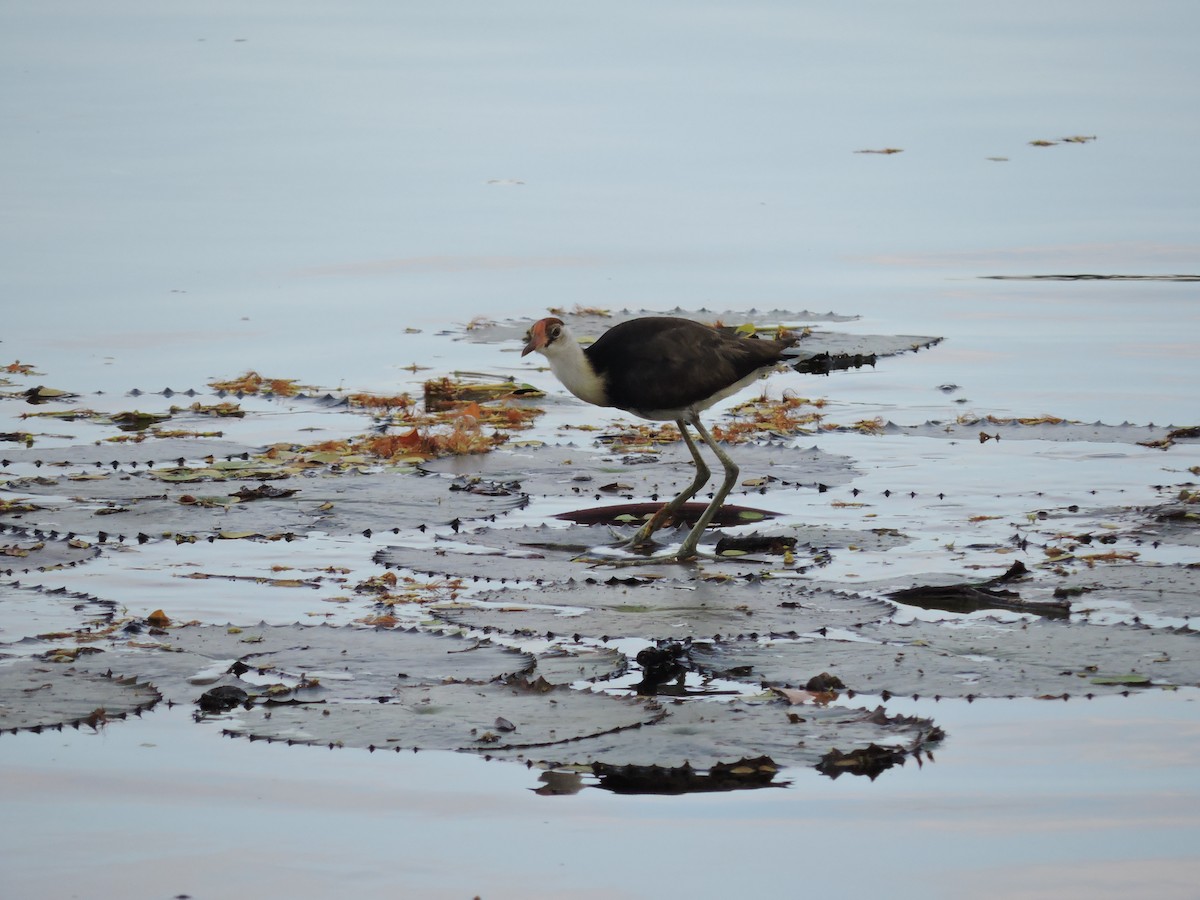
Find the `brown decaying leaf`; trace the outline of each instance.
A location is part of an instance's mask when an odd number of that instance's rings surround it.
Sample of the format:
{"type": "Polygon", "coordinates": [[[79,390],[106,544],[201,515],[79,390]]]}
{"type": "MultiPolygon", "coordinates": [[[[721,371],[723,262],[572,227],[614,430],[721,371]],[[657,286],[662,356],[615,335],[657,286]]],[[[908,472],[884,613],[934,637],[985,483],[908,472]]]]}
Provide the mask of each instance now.
{"type": "Polygon", "coordinates": [[[301,389],[296,379],[267,378],[252,370],[237,378],[224,381],[215,381],[209,382],[209,386],[219,391],[247,394],[269,393],[278,396],[295,396],[301,389]]]}
{"type": "Polygon", "coordinates": [[[374,410],[389,410],[398,409],[407,414],[413,414],[415,410],[415,404],[411,396],[407,393],[396,395],[383,396],[364,393],[352,393],[346,398],[352,407],[356,407],[374,410]]]}
{"type": "Polygon", "coordinates": [[[188,412],[198,415],[226,418],[243,418],[246,414],[237,403],[227,401],[214,404],[205,405],[197,401],[187,407],[171,406],[169,411],[173,414],[188,412]]]}
{"type": "Polygon", "coordinates": [[[743,403],[730,411],[736,421],[714,425],[713,430],[714,436],[723,441],[733,443],[759,439],[772,434],[796,434],[814,426],[819,426],[823,418],[822,413],[803,410],[802,407],[823,408],[827,402],[823,399],[812,400],[786,393],[780,400],[769,400],[765,395],[743,403]]]}

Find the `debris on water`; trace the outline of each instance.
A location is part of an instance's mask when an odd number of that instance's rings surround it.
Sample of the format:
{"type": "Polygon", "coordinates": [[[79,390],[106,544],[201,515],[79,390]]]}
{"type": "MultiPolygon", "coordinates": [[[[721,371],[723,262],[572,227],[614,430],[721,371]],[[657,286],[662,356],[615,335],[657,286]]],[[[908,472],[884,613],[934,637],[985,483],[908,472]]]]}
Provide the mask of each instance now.
{"type": "Polygon", "coordinates": [[[1177,441],[1186,440],[1200,439],[1200,426],[1190,426],[1190,427],[1174,429],[1164,437],[1154,441],[1138,441],[1143,446],[1166,450],[1174,445],[1177,441]]]}
{"type": "Polygon", "coordinates": [[[262,482],[257,488],[243,487],[230,496],[241,502],[269,499],[280,499],[290,497],[297,493],[299,489],[290,489],[278,488],[262,482]]]}
{"type": "Polygon", "coordinates": [[[282,397],[291,397],[308,388],[300,386],[297,379],[267,378],[252,370],[237,378],[211,381],[208,386],[221,393],[245,394],[249,395],[260,394],[282,397]]]}
{"type": "Polygon", "coordinates": [[[767,535],[753,534],[742,536],[724,536],[717,542],[715,553],[719,556],[738,554],[762,554],[780,556],[791,553],[796,549],[797,537],[785,535],[767,535]]]}
{"type": "Polygon", "coordinates": [[[248,692],[233,685],[222,685],[209,690],[200,696],[196,702],[200,709],[205,712],[224,712],[248,703],[250,698],[248,692]]]}
{"type": "Polygon", "coordinates": [[[659,642],[658,646],[646,648],[640,651],[635,658],[642,671],[642,678],[633,688],[640,695],[654,695],[658,693],[661,686],[670,681],[677,681],[682,686],[684,676],[690,668],[687,664],[687,644],[674,641],[659,642]]]}
{"type": "Polygon", "coordinates": [[[841,691],[846,689],[845,684],[838,677],[827,672],[823,672],[818,675],[812,677],[805,685],[805,689],[812,692],[825,693],[833,691],[841,691]]]}
{"type": "Polygon", "coordinates": [[[1021,593],[1001,586],[1013,582],[1030,573],[1021,561],[1016,561],[1006,572],[992,579],[979,582],[966,582],[948,585],[919,585],[890,592],[888,596],[895,601],[917,607],[963,613],[992,609],[1032,613],[1050,618],[1067,618],[1070,614],[1070,598],[1054,595],[1044,598],[1022,598],[1021,593]]]}
{"type": "Polygon", "coordinates": [[[519,383],[514,380],[490,381],[445,377],[426,381],[424,385],[424,400],[425,410],[430,413],[444,412],[453,409],[461,409],[472,404],[520,399],[527,400],[545,397],[544,392],[528,384],[519,383]]]}

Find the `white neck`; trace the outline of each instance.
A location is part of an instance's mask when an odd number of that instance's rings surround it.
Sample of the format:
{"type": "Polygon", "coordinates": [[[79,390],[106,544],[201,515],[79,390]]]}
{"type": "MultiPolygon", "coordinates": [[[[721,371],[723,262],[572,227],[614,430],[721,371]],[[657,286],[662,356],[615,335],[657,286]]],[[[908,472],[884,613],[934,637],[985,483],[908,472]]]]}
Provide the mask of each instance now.
{"type": "Polygon", "coordinates": [[[553,374],[573,395],[586,402],[600,406],[608,406],[603,382],[595,373],[581,346],[565,326],[559,338],[542,350],[548,361],[553,374]]]}

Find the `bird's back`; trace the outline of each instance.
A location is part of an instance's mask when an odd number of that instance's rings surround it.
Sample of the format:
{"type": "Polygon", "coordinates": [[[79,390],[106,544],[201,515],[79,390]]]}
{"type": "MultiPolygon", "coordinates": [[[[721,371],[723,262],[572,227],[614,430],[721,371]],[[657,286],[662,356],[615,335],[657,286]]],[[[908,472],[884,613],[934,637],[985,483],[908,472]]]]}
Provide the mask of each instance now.
{"type": "Polygon", "coordinates": [[[584,351],[598,374],[605,380],[610,405],[656,420],[677,418],[682,411],[703,409],[738,389],[754,377],[759,370],[777,363],[796,339],[764,340],[744,337],[687,319],[672,317],[645,317],[616,324],[584,351]]]}

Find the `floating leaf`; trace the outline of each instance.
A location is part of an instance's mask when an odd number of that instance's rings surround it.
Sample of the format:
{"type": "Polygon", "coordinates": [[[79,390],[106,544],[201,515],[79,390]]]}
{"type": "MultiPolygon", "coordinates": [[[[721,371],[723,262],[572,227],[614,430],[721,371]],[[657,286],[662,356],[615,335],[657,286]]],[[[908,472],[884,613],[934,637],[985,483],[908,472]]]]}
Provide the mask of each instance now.
{"type": "Polygon", "coordinates": [[[490,754],[506,751],[542,757],[540,748],[649,724],[662,716],[662,710],[654,703],[620,699],[605,695],[517,683],[444,684],[399,688],[389,703],[301,705],[253,709],[237,714],[225,730],[230,734],[300,743],[378,749],[422,749],[467,750],[490,754]],[[505,720],[512,728],[496,729],[497,718],[505,720]]]}

